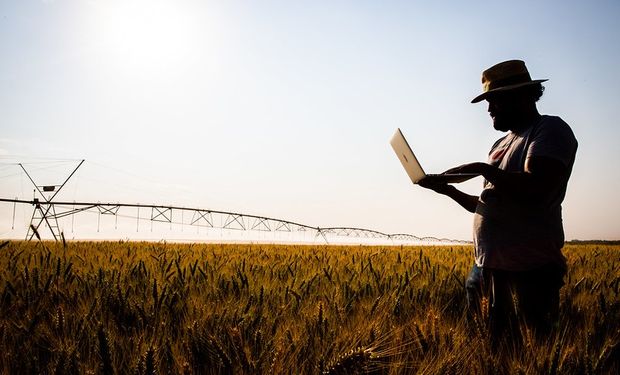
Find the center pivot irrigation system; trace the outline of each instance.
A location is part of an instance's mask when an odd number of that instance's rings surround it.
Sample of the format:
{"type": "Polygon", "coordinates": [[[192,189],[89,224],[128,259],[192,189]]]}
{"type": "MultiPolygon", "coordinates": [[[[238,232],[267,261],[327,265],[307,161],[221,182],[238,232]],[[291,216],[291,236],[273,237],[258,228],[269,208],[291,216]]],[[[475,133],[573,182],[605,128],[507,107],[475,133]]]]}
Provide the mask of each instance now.
{"type": "Polygon", "coordinates": [[[150,211],[150,221],[206,228],[247,231],[274,232],[293,232],[314,234],[314,239],[320,237],[328,244],[331,237],[342,237],[394,241],[410,243],[470,243],[466,241],[431,237],[421,237],[405,233],[391,234],[369,229],[349,227],[316,227],[286,220],[247,214],[198,208],[145,204],[112,203],[90,202],[69,202],[53,200],[85,161],[81,160],[64,182],[56,185],[38,185],[21,163],[18,164],[34,186],[39,197],[31,200],[0,198],[0,202],[6,202],[13,203],[13,220],[17,204],[25,204],[34,206],[26,240],[32,240],[35,236],[41,240],[42,229],[48,229],[55,241],[64,240],[64,235],[59,226],[58,219],[88,211],[98,213],[99,217],[105,215],[120,216],[120,211],[126,209],[132,209],[137,211],[136,220],[136,230],[138,230],[140,217],[140,209],[150,211]]]}

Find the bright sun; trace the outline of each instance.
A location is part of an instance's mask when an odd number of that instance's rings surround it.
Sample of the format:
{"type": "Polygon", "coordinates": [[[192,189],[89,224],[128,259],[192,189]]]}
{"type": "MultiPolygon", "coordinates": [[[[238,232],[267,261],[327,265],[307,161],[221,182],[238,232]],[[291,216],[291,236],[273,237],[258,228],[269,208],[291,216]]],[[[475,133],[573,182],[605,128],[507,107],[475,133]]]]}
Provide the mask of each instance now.
{"type": "Polygon", "coordinates": [[[162,74],[166,72],[183,69],[200,39],[190,10],[183,6],[184,1],[160,0],[121,0],[101,2],[97,8],[96,21],[95,30],[105,61],[131,74],[162,74]]]}

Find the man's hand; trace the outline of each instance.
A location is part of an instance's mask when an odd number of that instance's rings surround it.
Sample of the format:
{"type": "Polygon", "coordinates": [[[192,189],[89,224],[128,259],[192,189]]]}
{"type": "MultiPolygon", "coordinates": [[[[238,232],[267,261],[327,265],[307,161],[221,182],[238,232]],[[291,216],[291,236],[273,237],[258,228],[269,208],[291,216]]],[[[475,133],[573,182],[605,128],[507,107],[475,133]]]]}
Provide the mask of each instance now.
{"type": "Polygon", "coordinates": [[[455,201],[469,212],[475,212],[478,201],[478,196],[474,196],[463,193],[453,186],[433,178],[433,176],[428,176],[419,181],[418,180],[418,185],[449,197],[455,201]]]}
{"type": "Polygon", "coordinates": [[[432,176],[425,176],[422,180],[418,181],[418,185],[425,188],[432,190],[440,194],[447,194],[453,187],[444,182],[439,181],[435,180],[432,176]]]}
{"type": "Polygon", "coordinates": [[[442,173],[445,174],[468,173],[470,173],[482,175],[489,174],[493,168],[490,164],[479,162],[474,162],[472,163],[464,164],[460,166],[454,167],[442,173]]]}

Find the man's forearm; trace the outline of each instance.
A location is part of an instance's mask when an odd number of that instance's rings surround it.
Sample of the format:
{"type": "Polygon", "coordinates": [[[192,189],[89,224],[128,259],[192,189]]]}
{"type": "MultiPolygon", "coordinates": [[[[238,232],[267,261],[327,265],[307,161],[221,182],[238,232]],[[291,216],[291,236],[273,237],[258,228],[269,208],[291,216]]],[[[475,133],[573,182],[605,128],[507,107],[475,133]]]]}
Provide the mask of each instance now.
{"type": "Polygon", "coordinates": [[[448,185],[448,186],[445,190],[441,192],[441,194],[448,196],[469,212],[474,213],[476,208],[480,197],[467,194],[459,190],[452,185],[448,185]]]}

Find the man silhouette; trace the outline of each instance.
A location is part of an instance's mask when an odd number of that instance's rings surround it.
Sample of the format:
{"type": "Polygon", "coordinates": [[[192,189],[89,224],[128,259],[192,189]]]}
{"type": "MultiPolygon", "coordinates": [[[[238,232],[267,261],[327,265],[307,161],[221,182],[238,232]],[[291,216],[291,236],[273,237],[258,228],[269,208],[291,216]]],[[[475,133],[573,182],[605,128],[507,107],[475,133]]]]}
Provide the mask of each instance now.
{"type": "Polygon", "coordinates": [[[476,162],[449,169],[449,173],[477,173],[484,177],[483,189],[480,196],[469,195],[450,185],[438,182],[431,177],[422,180],[419,184],[449,197],[474,214],[474,243],[475,263],[466,283],[468,298],[471,308],[479,307],[480,297],[488,297],[491,335],[494,340],[501,337],[509,326],[508,335],[514,332],[521,321],[539,334],[547,333],[557,318],[559,303],[559,293],[566,270],[566,262],[561,252],[564,242],[561,208],[577,151],[577,142],[570,127],[559,117],[539,114],[536,104],[543,92],[542,80],[532,80],[524,62],[519,60],[511,60],[494,65],[482,73],[483,93],[472,100],[473,104],[486,99],[494,129],[509,133],[496,141],[489,153],[487,163],[476,162]]]}

